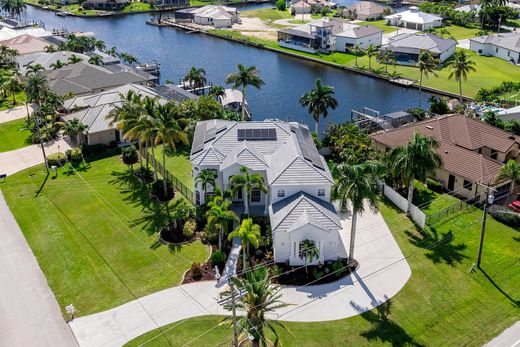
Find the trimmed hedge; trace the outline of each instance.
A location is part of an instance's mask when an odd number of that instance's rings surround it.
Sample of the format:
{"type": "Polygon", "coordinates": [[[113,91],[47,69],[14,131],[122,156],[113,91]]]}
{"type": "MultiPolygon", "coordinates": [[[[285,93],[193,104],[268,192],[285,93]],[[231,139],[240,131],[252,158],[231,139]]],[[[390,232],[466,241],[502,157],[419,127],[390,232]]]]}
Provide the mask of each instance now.
{"type": "Polygon", "coordinates": [[[56,153],[48,155],[47,157],[47,161],[49,166],[54,166],[52,165],[59,167],[63,166],[67,161],[67,158],[65,154],[60,152],[61,153],[56,153]]]}

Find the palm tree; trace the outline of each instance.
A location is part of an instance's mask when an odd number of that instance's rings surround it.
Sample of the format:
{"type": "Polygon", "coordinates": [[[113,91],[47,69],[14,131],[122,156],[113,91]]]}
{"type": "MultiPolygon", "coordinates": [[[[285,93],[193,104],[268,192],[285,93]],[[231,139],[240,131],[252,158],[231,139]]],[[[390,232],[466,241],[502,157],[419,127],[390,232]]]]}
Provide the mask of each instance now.
{"type": "Polygon", "coordinates": [[[350,52],[355,56],[355,66],[358,67],[358,57],[364,53],[364,49],[358,44],[357,44],[350,48],[350,52]]]}
{"type": "Polygon", "coordinates": [[[315,122],[315,133],[318,134],[318,129],[320,114],[325,118],[327,117],[329,108],[336,109],[337,105],[338,105],[337,101],[334,97],[335,89],[331,86],[323,85],[321,79],[317,78],[315,82],[315,88],[309,92],[305,93],[300,99],[299,101],[302,106],[307,107],[309,114],[312,114],[315,122]]]}
{"type": "MultiPolygon", "coordinates": [[[[199,182],[203,189],[204,195],[206,197],[207,187],[208,184],[215,188],[216,172],[212,170],[206,169],[204,169],[200,171],[195,180],[195,185],[199,184],[199,182]]],[[[205,199],[204,202],[206,203],[205,199]]]]}
{"type": "Polygon", "coordinates": [[[420,50],[417,66],[420,70],[419,91],[419,107],[423,106],[422,105],[422,90],[423,76],[428,77],[428,73],[432,73],[435,76],[437,76],[435,69],[439,63],[438,59],[433,57],[429,50],[420,50]]]}
{"type": "Polygon", "coordinates": [[[13,17],[16,15],[19,19],[21,16],[21,15],[27,7],[23,1],[24,0],[13,0],[13,4],[12,9],[13,17]]]}
{"type": "Polygon", "coordinates": [[[383,50],[380,52],[379,59],[384,65],[385,63],[385,73],[388,73],[388,65],[390,64],[394,64],[396,60],[392,51],[390,50],[383,50]]]}
{"type": "Polygon", "coordinates": [[[216,86],[214,85],[210,87],[209,91],[209,95],[212,96],[218,101],[225,95],[225,89],[221,86],[216,86]]]}
{"type": "Polygon", "coordinates": [[[72,54],[68,59],[69,64],[74,64],[82,61],[82,59],[76,55],[74,54],[72,54]]]}
{"type": "Polygon", "coordinates": [[[14,5],[15,7],[15,1],[13,0],[1,0],[0,3],[0,9],[5,12],[9,14],[9,16],[12,16],[14,5]]]}
{"type": "Polygon", "coordinates": [[[250,174],[246,167],[242,166],[240,169],[241,175],[235,175],[231,177],[230,181],[233,193],[236,194],[239,190],[243,190],[244,193],[245,211],[249,217],[250,215],[251,194],[253,189],[257,189],[265,193],[268,192],[264,181],[264,177],[260,174],[250,174]]]}
{"type": "Polygon", "coordinates": [[[94,55],[90,57],[88,61],[89,64],[98,65],[102,65],[103,61],[101,57],[97,55],[94,55]]]}
{"type": "Polygon", "coordinates": [[[502,166],[498,175],[495,180],[498,182],[502,180],[511,180],[511,186],[509,195],[508,202],[512,199],[515,187],[515,183],[520,183],[520,163],[517,163],[514,159],[510,159],[502,166]]]}
{"type": "Polygon", "coordinates": [[[66,134],[75,139],[76,144],[79,146],[82,144],[82,137],[88,129],[88,127],[78,119],[75,118],[71,120],[66,122],[65,121],[64,128],[65,134],[66,134]]]}
{"type": "Polygon", "coordinates": [[[163,105],[158,104],[155,110],[154,120],[155,134],[155,141],[154,145],[162,144],[163,174],[162,172],[163,180],[163,187],[165,196],[168,196],[167,185],[166,158],[166,143],[175,151],[177,142],[178,143],[188,144],[188,137],[182,130],[174,114],[178,112],[177,106],[171,102],[163,105]]]}
{"type": "Polygon", "coordinates": [[[404,184],[408,186],[408,201],[407,214],[411,214],[411,208],[413,199],[414,183],[415,180],[424,181],[431,175],[441,166],[442,162],[440,157],[436,151],[439,147],[439,143],[436,138],[423,136],[416,131],[406,146],[398,146],[391,151],[389,158],[393,171],[400,174],[404,184]]]}
{"type": "Polygon", "coordinates": [[[28,76],[31,74],[35,74],[39,71],[44,71],[45,69],[41,64],[37,64],[31,65],[33,64],[29,65],[28,65],[26,69],[26,76],[28,76]]]}
{"type": "Polygon", "coordinates": [[[0,63],[3,65],[8,64],[13,62],[13,58],[19,55],[18,51],[15,49],[9,48],[8,46],[1,44],[0,47],[0,63]]]}
{"type": "Polygon", "coordinates": [[[207,228],[218,229],[218,247],[220,251],[222,248],[222,242],[223,238],[227,233],[229,223],[238,222],[239,220],[235,213],[229,209],[231,205],[231,201],[225,200],[220,196],[215,196],[208,204],[209,209],[206,213],[207,221],[207,228]]]}
{"type": "Polygon", "coordinates": [[[349,205],[352,212],[352,218],[350,242],[348,258],[348,262],[349,266],[353,264],[354,258],[354,251],[357,222],[357,217],[365,211],[365,202],[367,202],[369,207],[373,210],[377,210],[377,196],[378,192],[377,181],[382,174],[383,170],[382,164],[376,161],[368,161],[364,163],[352,165],[344,162],[337,165],[333,168],[333,173],[335,177],[335,182],[332,188],[332,198],[339,201],[341,209],[344,211],[348,210],[349,205]]]}
{"type": "Polygon", "coordinates": [[[128,63],[129,64],[133,65],[138,63],[138,59],[134,56],[130,54],[125,52],[122,52],[118,54],[118,55],[121,60],[128,63]]]}
{"type": "Polygon", "coordinates": [[[9,96],[10,95],[12,98],[12,107],[16,106],[17,101],[16,100],[16,95],[22,91],[23,91],[23,85],[19,78],[15,75],[8,78],[6,82],[3,85],[3,87],[9,96]]]}
{"type": "Polygon", "coordinates": [[[369,69],[371,69],[371,62],[372,58],[378,54],[379,52],[378,48],[372,44],[371,44],[365,49],[365,53],[368,57],[369,61],[369,69]]]}
{"type": "Polygon", "coordinates": [[[47,53],[52,53],[57,51],[56,47],[53,45],[48,45],[44,47],[44,51],[47,53]]]}
{"type": "MultiPolygon", "coordinates": [[[[245,293],[239,296],[236,308],[245,312],[245,316],[239,318],[237,323],[242,329],[240,333],[240,345],[251,336],[253,337],[252,345],[256,347],[261,344],[268,345],[265,329],[270,330],[275,339],[274,344],[276,347],[279,343],[279,335],[277,331],[277,327],[287,330],[283,323],[273,320],[267,320],[266,315],[279,309],[289,305],[281,301],[280,287],[272,285],[269,276],[268,270],[263,266],[259,266],[252,271],[247,272],[245,278],[232,277],[230,280],[239,293],[245,293]]],[[[229,324],[233,322],[233,317],[227,317],[221,322],[225,324],[229,324]]],[[[236,295],[233,291],[228,291],[223,293],[226,298],[236,295]]],[[[227,300],[228,304],[224,305],[225,309],[232,310],[232,304],[227,300]]]]}
{"type": "Polygon", "coordinates": [[[462,84],[462,80],[466,81],[468,73],[476,71],[475,62],[470,59],[468,54],[463,50],[455,51],[454,58],[447,64],[451,71],[450,72],[449,79],[453,78],[459,82],[459,86],[460,102],[463,103],[462,84]]]}
{"type": "Polygon", "coordinates": [[[258,76],[259,72],[255,66],[246,67],[241,64],[237,64],[238,72],[232,73],[227,76],[224,83],[232,84],[232,88],[235,89],[242,88],[242,100],[241,104],[242,114],[242,120],[246,120],[246,91],[248,86],[252,86],[258,89],[266,83],[258,76]]]}
{"type": "Polygon", "coordinates": [[[299,252],[299,256],[300,258],[305,260],[305,268],[307,275],[308,273],[308,269],[307,265],[308,263],[312,263],[314,259],[319,259],[320,253],[315,241],[307,239],[301,241],[299,247],[300,247],[299,252]]]}
{"type": "Polygon", "coordinates": [[[61,61],[62,60],[59,60],[59,59],[54,62],[55,63],[50,64],[50,67],[54,70],[56,70],[61,68],[67,65],[61,61]]]}
{"type": "Polygon", "coordinates": [[[190,88],[199,88],[204,87],[207,81],[205,75],[206,73],[204,69],[202,68],[191,67],[189,71],[183,79],[184,82],[188,82],[190,88]]]}
{"type": "MultiPolygon", "coordinates": [[[[33,102],[37,105],[39,110],[47,94],[49,93],[50,89],[48,80],[43,76],[39,74],[33,74],[28,77],[26,81],[25,92],[27,97],[27,101],[33,102]]],[[[47,174],[49,173],[49,169],[44,146],[40,131],[40,121],[38,118],[38,112],[33,112],[37,134],[41,147],[47,174]]]]}
{"type": "Polygon", "coordinates": [[[231,241],[235,236],[241,239],[242,246],[243,262],[243,266],[245,270],[247,267],[247,259],[246,255],[249,255],[249,245],[251,244],[255,250],[259,246],[261,235],[261,229],[259,225],[254,223],[252,218],[247,218],[242,221],[240,226],[228,235],[228,241],[231,241]]]}

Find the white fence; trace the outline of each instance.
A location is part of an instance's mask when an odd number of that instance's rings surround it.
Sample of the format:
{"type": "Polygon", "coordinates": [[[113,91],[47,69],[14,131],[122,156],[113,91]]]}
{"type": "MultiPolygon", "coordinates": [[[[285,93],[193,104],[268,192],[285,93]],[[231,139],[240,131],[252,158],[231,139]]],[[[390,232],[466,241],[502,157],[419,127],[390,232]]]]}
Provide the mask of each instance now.
{"type": "MultiPolygon", "coordinates": [[[[407,200],[389,186],[387,186],[384,182],[380,182],[380,188],[385,196],[389,199],[400,209],[404,212],[407,212],[408,203],[407,200]]],[[[426,220],[426,215],[419,208],[412,204],[411,207],[410,216],[419,226],[424,227],[426,220]]]]}

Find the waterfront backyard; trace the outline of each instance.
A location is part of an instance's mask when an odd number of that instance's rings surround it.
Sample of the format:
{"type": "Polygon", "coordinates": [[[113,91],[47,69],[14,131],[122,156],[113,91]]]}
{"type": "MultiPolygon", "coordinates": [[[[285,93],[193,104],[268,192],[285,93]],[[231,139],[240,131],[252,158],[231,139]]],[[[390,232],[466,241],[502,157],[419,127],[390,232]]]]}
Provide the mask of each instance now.
{"type": "MultiPolygon", "coordinates": [[[[59,169],[55,177],[53,172],[46,181],[42,165],[34,167],[11,176],[0,187],[14,215],[33,251],[62,310],[72,302],[79,311],[76,315],[86,315],[111,308],[144,295],[177,285],[182,281],[184,272],[190,268],[193,262],[205,262],[210,253],[209,247],[197,241],[169,247],[158,242],[157,228],[163,225],[169,214],[165,207],[150,200],[148,189],[140,186],[130,174],[128,167],[121,162],[120,156],[113,152],[108,155],[91,158],[73,171],[69,164],[59,169]]],[[[178,193],[176,197],[170,204],[170,210],[185,199],[178,193]]]]}

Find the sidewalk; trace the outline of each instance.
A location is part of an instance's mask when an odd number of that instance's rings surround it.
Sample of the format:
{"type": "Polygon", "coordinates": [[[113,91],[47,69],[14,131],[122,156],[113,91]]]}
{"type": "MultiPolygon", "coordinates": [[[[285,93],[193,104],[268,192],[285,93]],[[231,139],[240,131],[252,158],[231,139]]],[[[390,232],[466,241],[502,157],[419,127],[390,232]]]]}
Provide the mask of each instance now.
{"type": "Polygon", "coordinates": [[[0,253],[0,346],[17,347],[33,346],[46,347],[72,347],[77,345],[72,332],[64,321],[55,298],[48,285],[29,246],[8,207],[0,190],[0,253]]]}
{"type": "MultiPolygon", "coordinates": [[[[25,118],[27,115],[27,110],[25,106],[19,106],[14,108],[1,111],[0,112],[0,123],[8,122],[13,120],[25,118]]],[[[32,114],[33,108],[29,104],[28,108],[30,114],[32,114]]]]}
{"type": "MultiPolygon", "coordinates": [[[[408,280],[412,271],[380,214],[366,211],[358,221],[357,244],[355,250],[356,258],[361,265],[356,273],[333,283],[303,287],[283,287],[281,300],[292,305],[279,311],[268,318],[290,321],[314,322],[341,319],[360,314],[379,305],[398,293],[408,280]]],[[[138,336],[162,326],[191,317],[213,314],[230,314],[217,304],[218,292],[214,280],[172,287],[106,311],[78,318],[69,324],[81,346],[120,346],[138,336]]],[[[348,248],[350,229],[350,216],[342,216],[344,248],[348,248]]]]}
{"type": "Polygon", "coordinates": [[[516,347],[520,346],[520,321],[517,321],[516,323],[489,342],[483,346],[485,347],[516,347]]]}
{"type": "MultiPolygon", "coordinates": [[[[0,174],[7,174],[8,176],[15,173],[33,166],[43,163],[43,157],[40,145],[32,145],[23,148],[7,152],[0,153],[0,174]]],[[[44,144],[47,155],[60,151],[62,153],[71,148],[71,145],[68,137],[44,144]]]]}

